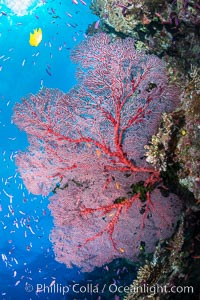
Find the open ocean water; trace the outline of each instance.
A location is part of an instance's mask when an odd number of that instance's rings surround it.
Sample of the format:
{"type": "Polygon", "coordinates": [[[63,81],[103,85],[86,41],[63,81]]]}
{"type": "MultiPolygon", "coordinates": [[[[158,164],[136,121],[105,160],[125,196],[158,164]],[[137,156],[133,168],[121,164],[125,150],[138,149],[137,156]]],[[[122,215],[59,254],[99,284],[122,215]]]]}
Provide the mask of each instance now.
{"type": "Polygon", "coordinates": [[[89,0],[86,5],[80,4],[76,5],[71,1],[43,1],[43,5],[35,7],[39,1],[9,1],[11,9],[2,3],[7,1],[1,1],[0,6],[0,133],[1,140],[0,145],[0,248],[1,255],[0,262],[0,299],[12,300],[23,299],[67,299],[59,292],[46,294],[40,293],[36,294],[36,285],[40,284],[48,286],[55,280],[61,285],[65,285],[73,280],[78,282],[82,277],[80,273],[76,268],[67,270],[65,266],[55,261],[51,243],[48,238],[53,225],[52,218],[48,209],[48,198],[33,195],[28,193],[16,169],[14,158],[18,150],[23,150],[28,145],[26,135],[22,132],[11,122],[14,104],[29,93],[36,93],[42,86],[49,87],[55,87],[65,91],[71,88],[75,83],[74,71],[76,67],[71,62],[69,57],[71,49],[84,38],[85,31],[90,23],[97,19],[89,10],[89,0]],[[30,33],[36,28],[41,28],[43,37],[41,44],[37,47],[31,47],[29,41],[30,33]],[[19,15],[22,2],[27,4],[27,14],[19,15]],[[18,7],[17,12],[13,12],[11,7],[18,7]],[[33,9],[28,9],[32,2],[33,9]]]}

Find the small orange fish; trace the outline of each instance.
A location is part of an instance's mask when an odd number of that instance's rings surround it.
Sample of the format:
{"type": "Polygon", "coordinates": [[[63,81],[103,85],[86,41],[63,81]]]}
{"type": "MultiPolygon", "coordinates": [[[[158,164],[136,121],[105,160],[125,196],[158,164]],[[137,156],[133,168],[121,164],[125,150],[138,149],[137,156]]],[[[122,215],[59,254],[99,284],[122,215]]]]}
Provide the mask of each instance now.
{"type": "Polygon", "coordinates": [[[98,148],[96,151],[97,156],[100,157],[101,156],[101,152],[98,148]]]}
{"type": "Polygon", "coordinates": [[[34,33],[30,33],[30,37],[29,42],[31,46],[33,46],[37,47],[40,43],[42,40],[42,32],[41,28],[37,29],[34,29],[34,33]]]}
{"type": "Polygon", "coordinates": [[[114,185],[116,185],[116,189],[120,189],[120,185],[119,182],[115,182],[117,183],[114,185]]]}
{"type": "Polygon", "coordinates": [[[122,253],[126,252],[125,251],[125,249],[123,248],[119,248],[119,251],[122,253]]]}

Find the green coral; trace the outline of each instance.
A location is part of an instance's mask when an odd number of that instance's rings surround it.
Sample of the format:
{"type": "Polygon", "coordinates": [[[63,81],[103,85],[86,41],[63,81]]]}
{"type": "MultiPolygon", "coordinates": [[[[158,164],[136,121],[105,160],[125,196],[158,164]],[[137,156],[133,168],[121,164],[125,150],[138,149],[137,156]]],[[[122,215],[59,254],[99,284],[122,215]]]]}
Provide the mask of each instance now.
{"type": "Polygon", "coordinates": [[[154,188],[153,186],[146,186],[144,185],[144,181],[139,181],[138,183],[134,184],[133,183],[130,187],[131,190],[127,193],[130,195],[134,195],[139,193],[139,199],[143,202],[145,202],[147,199],[147,194],[148,192],[152,192],[154,188]]]}

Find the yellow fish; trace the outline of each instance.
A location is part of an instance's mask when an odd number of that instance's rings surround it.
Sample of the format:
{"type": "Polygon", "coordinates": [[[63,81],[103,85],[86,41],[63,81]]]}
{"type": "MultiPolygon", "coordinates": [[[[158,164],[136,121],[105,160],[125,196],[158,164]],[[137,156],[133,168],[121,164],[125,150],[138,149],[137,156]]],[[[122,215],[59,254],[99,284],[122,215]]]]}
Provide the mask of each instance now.
{"type": "Polygon", "coordinates": [[[37,29],[34,29],[34,33],[30,33],[30,37],[29,42],[31,46],[33,46],[37,47],[40,43],[42,40],[42,32],[41,28],[37,29]]]}

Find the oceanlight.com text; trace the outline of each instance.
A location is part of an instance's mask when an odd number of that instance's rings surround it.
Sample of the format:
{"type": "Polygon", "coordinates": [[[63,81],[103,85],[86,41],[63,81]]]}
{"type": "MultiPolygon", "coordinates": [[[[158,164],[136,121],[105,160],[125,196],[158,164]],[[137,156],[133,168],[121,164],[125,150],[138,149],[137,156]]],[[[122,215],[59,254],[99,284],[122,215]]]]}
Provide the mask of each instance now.
{"type": "MultiPolygon", "coordinates": [[[[36,286],[36,293],[55,294],[60,294],[64,295],[69,293],[80,294],[104,294],[104,292],[108,292],[111,294],[126,294],[130,293],[139,294],[139,293],[146,294],[163,294],[174,293],[182,294],[180,293],[189,294],[193,294],[194,290],[193,286],[176,286],[162,285],[164,286],[158,285],[152,285],[144,284],[140,286],[125,286],[113,284],[105,284],[101,286],[100,284],[94,285],[91,283],[85,285],[76,283],[72,285],[64,285],[57,283],[52,284],[54,285],[49,285],[38,283],[36,286]]],[[[34,289],[33,285],[31,290],[35,290],[34,289]]]]}

